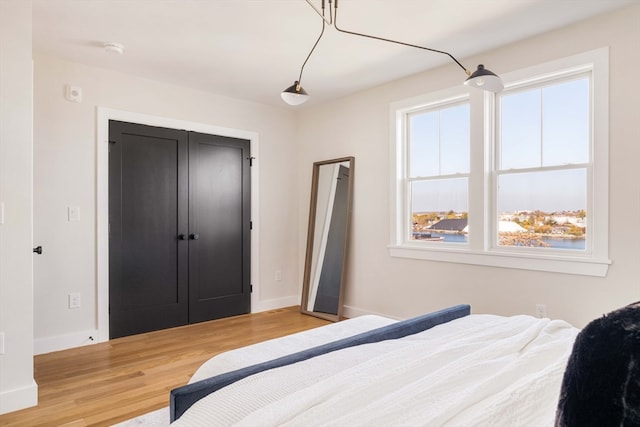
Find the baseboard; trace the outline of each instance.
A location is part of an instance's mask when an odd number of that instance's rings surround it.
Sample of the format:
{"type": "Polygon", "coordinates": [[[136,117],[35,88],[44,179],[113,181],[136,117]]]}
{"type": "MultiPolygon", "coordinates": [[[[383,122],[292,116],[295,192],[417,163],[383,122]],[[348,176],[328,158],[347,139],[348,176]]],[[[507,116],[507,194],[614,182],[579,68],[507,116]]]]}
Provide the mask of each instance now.
{"type": "Polygon", "coordinates": [[[88,345],[94,344],[98,342],[98,330],[87,330],[69,334],[45,338],[39,338],[34,340],[34,354],[36,355],[43,354],[88,345]]]}
{"type": "MultiPolygon", "coordinates": [[[[94,344],[98,342],[98,330],[87,330],[70,334],[53,337],[34,339],[34,354],[37,355],[88,345],[94,344]]],[[[252,308],[251,312],[255,313],[294,306],[300,304],[300,296],[289,296],[280,298],[261,301],[252,304],[252,308]]],[[[345,305],[343,309],[343,316],[347,318],[352,318],[371,314],[394,318],[394,317],[350,306],[345,305]]]]}
{"type": "Polygon", "coordinates": [[[0,414],[4,414],[37,405],[38,401],[38,387],[36,382],[33,379],[30,384],[24,387],[16,389],[0,392],[0,414]]]}
{"type": "Polygon", "coordinates": [[[251,312],[256,313],[271,310],[287,307],[298,305],[300,304],[300,296],[290,296],[288,297],[278,298],[269,300],[261,301],[252,304],[251,312]]]}
{"type": "Polygon", "coordinates": [[[391,316],[384,314],[376,312],[365,310],[355,307],[345,305],[343,308],[343,317],[348,318],[352,318],[359,317],[365,315],[376,315],[391,318],[397,320],[401,320],[396,317],[391,316]]]}

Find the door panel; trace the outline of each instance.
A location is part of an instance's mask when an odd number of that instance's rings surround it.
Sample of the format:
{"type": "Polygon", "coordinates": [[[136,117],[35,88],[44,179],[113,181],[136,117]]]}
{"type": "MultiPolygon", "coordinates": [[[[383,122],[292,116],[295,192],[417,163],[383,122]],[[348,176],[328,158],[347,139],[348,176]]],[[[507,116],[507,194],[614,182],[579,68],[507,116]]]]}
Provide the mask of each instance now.
{"type": "Polygon", "coordinates": [[[199,195],[208,195],[208,197],[196,197],[194,213],[195,223],[191,230],[199,233],[198,251],[199,257],[217,261],[199,263],[197,276],[217,279],[202,281],[198,289],[198,299],[214,298],[226,295],[242,293],[242,276],[234,273],[242,270],[242,240],[238,238],[242,233],[242,149],[205,143],[198,146],[198,151],[196,173],[197,173],[195,193],[199,195]]]}
{"type": "Polygon", "coordinates": [[[126,123],[110,121],[109,181],[110,263],[110,334],[111,338],[187,324],[188,318],[188,244],[186,240],[180,240],[178,236],[188,232],[188,145],[186,132],[126,123]]]}
{"type": "Polygon", "coordinates": [[[189,222],[190,236],[196,237],[189,240],[189,319],[191,323],[250,312],[250,198],[249,141],[232,138],[208,135],[191,132],[189,136],[190,180],[189,222]]]}

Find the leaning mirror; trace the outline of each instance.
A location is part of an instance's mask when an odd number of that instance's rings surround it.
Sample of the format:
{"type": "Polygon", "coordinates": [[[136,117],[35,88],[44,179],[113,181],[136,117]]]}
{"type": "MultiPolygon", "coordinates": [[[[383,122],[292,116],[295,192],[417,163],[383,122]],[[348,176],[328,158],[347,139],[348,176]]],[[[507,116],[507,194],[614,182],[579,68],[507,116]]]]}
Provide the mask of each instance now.
{"type": "Polygon", "coordinates": [[[340,320],[342,313],[344,280],[353,186],[354,156],[324,161],[315,162],[313,166],[311,197],[303,288],[301,307],[301,312],[332,321],[340,320]]]}

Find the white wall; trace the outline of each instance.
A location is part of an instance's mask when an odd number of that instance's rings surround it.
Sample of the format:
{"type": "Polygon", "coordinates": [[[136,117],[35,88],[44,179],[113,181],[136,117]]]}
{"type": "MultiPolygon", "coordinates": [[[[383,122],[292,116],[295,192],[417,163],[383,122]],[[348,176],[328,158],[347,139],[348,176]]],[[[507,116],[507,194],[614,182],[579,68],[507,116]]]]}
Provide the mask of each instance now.
{"type": "Polygon", "coordinates": [[[639,92],[634,73],[640,64],[638,56],[640,6],[635,6],[465,60],[470,67],[482,61],[499,74],[607,45],[611,47],[611,103],[610,256],[613,262],[606,279],[391,258],[387,250],[389,230],[389,103],[458,84],[465,76],[453,65],[394,82],[332,103],[293,112],[191,90],[74,63],[35,53],[34,105],[34,242],[43,246],[46,254],[35,259],[35,339],[38,352],[84,344],[97,327],[96,263],[96,107],[102,107],[255,132],[260,136],[259,276],[253,279],[262,309],[298,304],[303,271],[312,162],[351,155],[356,156],[354,217],[348,272],[347,315],[370,311],[403,318],[458,302],[470,302],[475,312],[491,312],[501,314],[534,313],[535,303],[547,303],[550,316],[567,319],[579,326],[604,312],[640,297],[640,286],[637,278],[640,237],[634,227],[640,217],[640,180],[633,160],[639,157],[640,146],[634,142],[640,123],[633,101],[639,92]],[[84,99],[81,105],[64,100],[64,88],[67,83],[82,87],[84,99]],[[67,295],[72,292],[82,293],[82,308],[73,310],[67,308],[67,295]],[[67,222],[67,206],[80,206],[80,222],[67,222]],[[282,282],[275,281],[275,270],[282,270],[282,282]]]}
{"type": "Polygon", "coordinates": [[[37,386],[33,378],[33,291],[32,268],[33,262],[32,243],[32,104],[31,17],[31,4],[20,0],[0,1],[0,200],[4,205],[4,222],[0,224],[0,332],[4,334],[4,354],[0,354],[0,414],[37,404],[37,386]]]}
{"type": "Polygon", "coordinates": [[[329,104],[303,110],[299,119],[299,137],[303,147],[299,159],[300,171],[300,223],[299,253],[304,254],[304,230],[308,207],[311,165],[314,161],[350,155],[355,156],[354,219],[350,245],[345,315],[349,316],[365,312],[379,313],[402,318],[458,303],[471,303],[473,312],[509,315],[521,313],[535,314],[535,303],[547,304],[550,317],[567,319],[578,327],[610,310],[640,299],[640,232],[637,226],[640,216],[640,169],[637,165],[640,154],[640,114],[637,105],[640,94],[640,83],[635,74],[640,66],[640,6],[635,5],[616,12],[510,45],[463,61],[470,69],[480,62],[500,74],[604,46],[610,46],[610,257],[613,261],[606,278],[600,278],[417,260],[390,258],[387,247],[389,240],[389,166],[389,103],[461,84],[465,76],[455,64],[388,84],[329,104]]]}
{"type": "Polygon", "coordinates": [[[95,336],[98,316],[96,266],[96,152],[97,106],[189,122],[253,132],[259,136],[259,152],[257,161],[259,173],[259,218],[253,218],[259,228],[253,232],[259,234],[259,277],[252,278],[258,303],[252,309],[256,311],[299,304],[299,293],[297,253],[298,247],[296,162],[298,154],[295,133],[295,113],[285,108],[276,108],[218,96],[70,62],[36,53],[34,57],[35,67],[34,90],[34,240],[45,249],[35,264],[35,350],[39,353],[90,343],[89,335],[95,336]],[[67,83],[83,89],[83,103],[68,102],[63,96],[67,83]],[[78,309],[68,309],[68,293],[81,293],[82,306],[78,309]],[[80,221],[70,223],[67,219],[68,206],[80,206],[80,221]],[[282,270],[282,281],[275,281],[275,270],[282,270]]]}

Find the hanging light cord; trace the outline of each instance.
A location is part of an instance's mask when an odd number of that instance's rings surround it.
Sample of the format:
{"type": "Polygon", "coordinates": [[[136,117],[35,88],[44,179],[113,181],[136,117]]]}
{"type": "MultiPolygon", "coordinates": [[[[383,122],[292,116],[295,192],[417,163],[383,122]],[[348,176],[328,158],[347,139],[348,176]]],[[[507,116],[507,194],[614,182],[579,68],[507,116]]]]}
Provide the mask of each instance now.
{"type": "Polygon", "coordinates": [[[322,19],[322,30],[320,34],[308,54],[301,67],[298,79],[292,86],[285,89],[281,94],[284,101],[291,105],[298,105],[305,102],[309,97],[308,93],[301,86],[302,77],[306,64],[315,50],[324,34],[327,25],[333,25],[338,32],[410,47],[419,49],[435,53],[446,55],[462,69],[468,77],[463,84],[492,92],[498,92],[505,88],[499,76],[487,69],[485,69],[481,63],[473,74],[456,59],[451,53],[444,51],[386,38],[382,37],[365,34],[339,28],[337,22],[337,18],[338,0],[321,0],[321,10],[313,4],[313,0],[305,0],[322,19]],[[327,1],[329,9],[328,20],[325,8],[327,1]]]}
{"type": "MultiPolygon", "coordinates": [[[[296,88],[296,90],[300,90],[302,78],[303,71],[305,66],[315,49],[323,35],[325,30],[326,24],[325,25],[325,20],[323,17],[322,28],[321,32],[320,34],[316,41],[305,60],[301,68],[298,81],[296,88]]],[[[323,16],[324,14],[324,1],[323,3],[323,16]]]]}
{"type": "MultiPolygon", "coordinates": [[[[433,52],[447,55],[458,65],[464,70],[468,77],[472,73],[465,67],[451,54],[447,52],[434,49],[412,44],[376,36],[369,35],[355,32],[343,29],[338,27],[337,20],[337,16],[338,0],[333,0],[335,1],[335,5],[333,9],[334,13],[331,18],[333,22],[335,29],[340,32],[367,38],[379,40],[406,46],[416,48],[433,52]]],[[[332,0],[329,1],[330,14],[332,9],[331,6],[332,0]]],[[[323,25],[323,31],[324,29],[324,23],[323,25]]]]}

